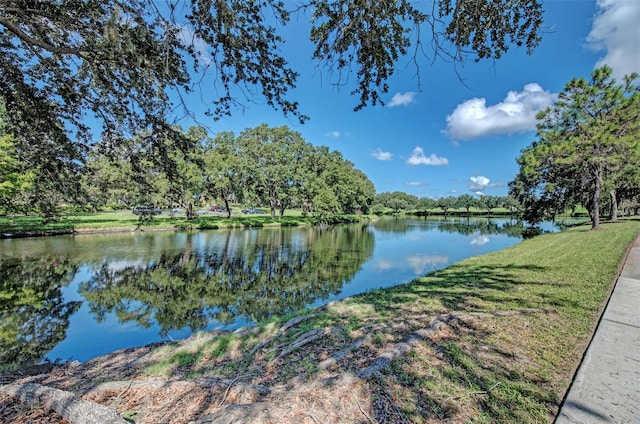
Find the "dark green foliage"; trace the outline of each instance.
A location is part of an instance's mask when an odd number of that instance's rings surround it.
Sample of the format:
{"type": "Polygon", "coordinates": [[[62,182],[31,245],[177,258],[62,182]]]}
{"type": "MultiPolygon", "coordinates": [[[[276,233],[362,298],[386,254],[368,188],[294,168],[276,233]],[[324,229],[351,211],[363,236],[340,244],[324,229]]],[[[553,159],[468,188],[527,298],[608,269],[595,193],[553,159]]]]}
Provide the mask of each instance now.
{"type": "Polygon", "coordinates": [[[189,93],[193,82],[203,81],[215,85],[218,95],[208,100],[213,117],[227,116],[238,103],[234,87],[263,96],[268,104],[304,121],[296,103],[287,99],[288,90],[294,88],[297,76],[279,53],[285,41],[278,33],[278,28],[303,12],[311,12],[310,37],[316,47],[313,57],[340,74],[353,66],[357,73],[355,92],[362,96],[358,108],[378,102],[398,61],[413,45],[417,53],[425,41],[420,35],[419,27],[429,27],[436,54],[445,54],[461,61],[467,50],[475,53],[476,59],[499,58],[509,49],[510,44],[525,45],[530,52],[538,44],[542,10],[538,1],[444,0],[429,9],[408,1],[378,1],[312,0],[292,11],[284,1],[272,0],[259,2],[182,0],[168,3],[144,0],[60,0],[44,2],[28,0],[6,0],[0,7],[0,46],[2,61],[1,93],[16,112],[13,122],[30,121],[39,113],[51,130],[61,121],[69,122],[84,135],[83,117],[87,113],[96,114],[110,134],[124,127],[132,134],[162,120],[170,108],[169,95],[173,92],[189,93]],[[448,51],[445,41],[453,46],[453,52],[448,51]]]}
{"type": "Polygon", "coordinates": [[[492,58],[498,59],[507,52],[511,43],[520,46],[525,45],[530,54],[540,41],[539,31],[542,20],[542,4],[537,0],[523,0],[519,1],[507,0],[440,0],[438,14],[440,18],[451,16],[451,22],[447,25],[444,37],[455,45],[459,56],[470,50],[475,53],[475,60],[492,58]]]}
{"type": "Polygon", "coordinates": [[[70,316],[79,309],[81,302],[63,302],[62,289],[76,273],[78,267],[70,260],[54,260],[50,257],[46,256],[36,260],[16,259],[0,261],[0,346],[0,372],[10,370],[40,362],[44,355],[65,338],[70,316]]]}
{"type": "Polygon", "coordinates": [[[613,205],[618,201],[616,194],[632,196],[640,185],[637,171],[640,167],[640,96],[637,74],[628,75],[620,85],[611,76],[613,71],[605,66],[594,71],[590,81],[580,78],[573,78],[565,87],[555,105],[540,113],[537,133],[538,139],[525,149],[517,160],[520,168],[515,180],[510,183],[510,193],[524,205],[524,218],[533,223],[552,218],[557,214],[578,205],[586,207],[589,212],[594,230],[599,227],[603,190],[609,190],[613,205]]]}
{"type": "Polygon", "coordinates": [[[388,204],[394,201],[394,199],[405,202],[406,207],[402,209],[410,208],[414,208],[418,204],[419,200],[416,196],[404,192],[397,191],[393,192],[385,192],[377,194],[374,201],[374,204],[381,204],[388,207],[393,207],[388,204]]]}
{"type": "Polygon", "coordinates": [[[464,208],[466,211],[468,215],[469,212],[472,207],[476,207],[480,205],[480,199],[469,194],[464,194],[459,196],[458,197],[456,203],[458,207],[464,208]]]}
{"type": "Polygon", "coordinates": [[[477,206],[483,208],[487,213],[487,215],[490,215],[493,209],[501,205],[502,201],[501,197],[489,195],[483,195],[478,199],[477,206]]]}
{"type": "Polygon", "coordinates": [[[207,208],[213,203],[224,206],[229,218],[233,205],[243,204],[270,208],[272,218],[282,218],[286,210],[293,207],[301,208],[305,214],[325,216],[366,212],[375,194],[375,189],[371,181],[340,154],[325,147],[316,147],[304,140],[301,135],[285,126],[274,128],[263,125],[247,129],[237,136],[230,132],[219,133],[215,138],[210,138],[202,127],[192,127],[186,133],[177,127],[162,136],[144,135],[127,140],[117,149],[110,149],[109,154],[100,153],[104,140],[90,156],[84,181],[86,192],[90,194],[91,204],[98,208],[110,204],[130,207],[135,204],[152,205],[163,207],[182,206],[189,219],[194,218],[194,207],[207,208]],[[145,138],[155,138],[152,144],[145,143],[145,138]]]}
{"type": "Polygon", "coordinates": [[[449,197],[442,197],[436,200],[436,206],[441,209],[444,215],[446,216],[449,210],[450,209],[455,208],[457,202],[456,198],[452,196],[447,196],[449,197]]]}

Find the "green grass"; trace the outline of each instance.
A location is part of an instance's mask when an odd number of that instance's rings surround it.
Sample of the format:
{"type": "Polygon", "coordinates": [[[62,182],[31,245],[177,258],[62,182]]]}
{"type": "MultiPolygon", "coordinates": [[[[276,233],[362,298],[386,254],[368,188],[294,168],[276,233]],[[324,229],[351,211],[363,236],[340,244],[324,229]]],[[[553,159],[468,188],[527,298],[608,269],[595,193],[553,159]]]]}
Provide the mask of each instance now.
{"type": "Polygon", "coordinates": [[[640,228],[640,221],[631,221],[626,223],[604,224],[602,231],[590,231],[588,226],[576,227],[562,233],[548,234],[536,237],[509,248],[482,256],[473,257],[403,285],[367,293],[347,301],[344,307],[366,308],[362,305],[372,305],[380,316],[400,317],[403,313],[421,311],[437,313],[444,311],[489,311],[497,309],[512,309],[546,307],[555,307],[563,315],[574,317],[583,323],[590,323],[608,290],[612,278],[628,245],[640,228]]]}

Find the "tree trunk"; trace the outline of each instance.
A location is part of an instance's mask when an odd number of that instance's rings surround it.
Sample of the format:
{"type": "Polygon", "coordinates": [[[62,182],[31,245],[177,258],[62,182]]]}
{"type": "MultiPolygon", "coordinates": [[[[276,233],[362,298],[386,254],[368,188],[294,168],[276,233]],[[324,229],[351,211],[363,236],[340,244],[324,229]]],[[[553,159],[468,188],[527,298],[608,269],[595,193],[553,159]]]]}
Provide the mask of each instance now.
{"type": "Polygon", "coordinates": [[[596,230],[600,229],[600,198],[602,181],[601,177],[601,173],[599,169],[596,171],[595,186],[592,205],[593,209],[592,220],[592,230],[596,230]]]}
{"type": "Polygon", "coordinates": [[[275,195],[274,190],[270,190],[270,206],[271,218],[275,220],[276,211],[278,203],[276,198],[275,195]]]}
{"type": "Polygon", "coordinates": [[[35,408],[42,407],[53,410],[61,416],[74,424],[80,423],[87,424],[127,424],[128,422],[121,417],[115,409],[89,401],[81,399],[74,394],[70,392],[45,386],[35,383],[16,384],[18,383],[0,386],[0,392],[5,393],[17,398],[21,401],[30,404],[35,408]]]}
{"type": "Polygon", "coordinates": [[[227,213],[227,218],[230,218],[231,216],[231,209],[229,205],[229,200],[228,202],[227,196],[223,196],[223,199],[227,213]]]}
{"type": "Polygon", "coordinates": [[[193,206],[193,202],[189,201],[191,202],[188,202],[186,210],[186,219],[189,220],[193,220],[194,218],[193,206]]]}
{"type": "Polygon", "coordinates": [[[614,222],[618,220],[618,207],[617,200],[616,191],[617,190],[613,189],[609,192],[611,199],[611,203],[610,220],[614,222]]]}

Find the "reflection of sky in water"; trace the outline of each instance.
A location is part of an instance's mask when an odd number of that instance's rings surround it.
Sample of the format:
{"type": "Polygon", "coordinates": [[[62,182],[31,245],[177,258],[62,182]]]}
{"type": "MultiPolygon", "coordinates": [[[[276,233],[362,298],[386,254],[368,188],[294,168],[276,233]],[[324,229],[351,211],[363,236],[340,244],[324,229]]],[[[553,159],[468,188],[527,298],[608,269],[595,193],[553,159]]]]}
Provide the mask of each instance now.
{"type": "MultiPolygon", "coordinates": [[[[374,289],[387,287],[408,282],[417,277],[442,268],[468,257],[502,249],[517,243],[522,239],[504,234],[494,233],[489,237],[478,230],[470,234],[463,234],[453,231],[443,231],[438,228],[441,223],[429,221],[410,220],[404,232],[380,230],[373,226],[371,230],[375,235],[375,249],[372,258],[364,264],[359,272],[351,282],[344,286],[338,298],[343,298],[374,289]]],[[[491,219],[499,225],[504,225],[509,220],[491,219]]],[[[324,303],[319,301],[317,305],[324,303]]]]}
{"type": "Polygon", "coordinates": [[[423,275],[429,272],[437,269],[447,264],[449,260],[447,256],[430,255],[411,255],[407,257],[407,261],[413,270],[416,275],[423,275]]]}
{"type": "Polygon", "coordinates": [[[389,261],[385,260],[381,260],[374,264],[374,268],[381,271],[388,270],[393,268],[393,263],[389,261]]]}
{"type": "Polygon", "coordinates": [[[488,236],[480,234],[474,234],[471,239],[470,244],[480,246],[484,245],[490,242],[490,238],[488,236]]]}

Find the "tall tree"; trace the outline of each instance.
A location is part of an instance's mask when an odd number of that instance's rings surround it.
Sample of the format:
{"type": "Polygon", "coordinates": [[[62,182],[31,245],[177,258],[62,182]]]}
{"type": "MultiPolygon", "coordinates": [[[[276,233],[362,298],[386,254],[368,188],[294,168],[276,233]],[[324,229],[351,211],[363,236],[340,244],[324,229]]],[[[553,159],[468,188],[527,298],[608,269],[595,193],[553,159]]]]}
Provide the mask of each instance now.
{"type": "Polygon", "coordinates": [[[478,205],[486,210],[487,216],[491,215],[492,210],[500,205],[501,199],[497,196],[488,195],[484,195],[479,198],[478,205]]]}
{"type": "Polygon", "coordinates": [[[333,215],[341,213],[350,214],[367,212],[375,195],[375,188],[373,184],[363,172],[355,168],[353,163],[347,160],[338,151],[331,151],[325,146],[311,147],[303,160],[301,171],[303,182],[299,192],[299,200],[304,213],[313,213],[317,215],[333,215]]]}
{"type": "Polygon", "coordinates": [[[574,78],[567,84],[554,105],[538,115],[539,122],[537,130],[538,140],[522,151],[522,155],[517,160],[520,168],[515,180],[510,183],[510,191],[524,204],[526,219],[533,222],[552,217],[557,213],[577,204],[583,204],[589,211],[593,229],[600,228],[601,191],[606,187],[616,188],[616,177],[625,174],[625,170],[640,167],[637,153],[640,136],[640,117],[638,75],[634,73],[625,77],[621,85],[612,78],[612,69],[604,65],[593,72],[590,81],[580,78],[574,78]]]}
{"type": "Polygon", "coordinates": [[[511,215],[517,215],[521,213],[522,211],[522,206],[520,202],[514,196],[510,195],[509,195],[504,198],[503,206],[510,211],[511,215]]]}
{"type": "Polygon", "coordinates": [[[419,202],[419,197],[403,192],[399,191],[393,192],[385,192],[377,194],[373,203],[377,203],[386,205],[390,199],[396,198],[404,200],[407,204],[409,208],[414,208],[419,202]]]}
{"type": "Polygon", "coordinates": [[[117,208],[132,208],[138,200],[137,187],[132,178],[131,163],[124,157],[115,158],[101,153],[96,149],[89,153],[82,176],[82,186],[89,205],[94,209],[98,209],[105,206],[111,206],[117,208]]]}
{"type": "Polygon", "coordinates": [[[186,217],[191,220],[194,216],[193,207],[195,199],[199,197],[203,190],[203,161],[201,145],[208,140],[207,131],[202,127],[191,127],[185,132],[180,131],[180,136],[176,139],[170,139],[166,141],[167,149],[164,172],[167,176],[168,186],[168,199],[172,206],[176,204],[186,209],[186,217]]]}
{"type": "Polygon", "coordinates": [[[310,145],[304,141],[300,133],[292,131],[286,126],[272,128],[264,124],[255,128],[243,130],[236,140],[240,156],[246,158],[250,170],[245,173],[249,187],[257,196],[261,202],[270,206],[272,218],[276,216],[276,210],[282,218],[286,209],[292,206],[298,196],[301,185],[304,179],[303,159],[309,150],[310,145]]]}
{"type": "MultiPolygon", "coordinates": [[[[611,202],[612,211],[611,212],[612,219],[615,219],[617,211],[618,205],[622,203],[631,204],[640,204],[640,166],[627,166],[619,173],[615,175],[615,188],[611,191],[616,198],[616,202],[611,202]]],[[[635,151],[629,155],[629,162],[633,164],[640,164],[640,143],[636,145],[635,151]]]]}
{"type": "Polygon", "coordinates": [[[247,173],[246,158],[239,150],[233,132],[221,132],[213,139],[209,139],[205,142],[203,155],[204,165],[204,177],[205,189],[208,195],[215,199],[220,199],[224,202],[227,213],[227,217],[230,217],[231,213],[230,201],[243,202],[247,189],[247,185],[245,181],[245,173],[247,173]]]}
{"type": "Polygon", "coordinates": [[[419,211],[423,211],[426,216],[428,216],[431,210],[436,208],[437,207],[436,202],[436,200],[428,197],[424,197],[419,199],[419,204],[418,202],[417,208],[419,211]]]}
{"type": "Polygon", "coordinates": [[[395,197],[390,199],[390,200],[386,202],[386,206],[392,209],[393,212],[396,216],[402,210],[408,210],[410,206],[404,199],[395,197]]]}
{"type": "Polygon", "coordinates": [[[436,206],[441,209],[444,216],[446,216],[448,212],[448,210],[455,207],[456,203],[456,198],[452,196],[447,196],[449,197],[442,197],[437,199],[436,202],[436,206]]]}
{"type": "Polygon", "coordinates": [[[328,152],[328,150],[323,153],[325,159],[320,161],[322,171],[319,176],[331,189],[334,193],[338,204],[338,212],[350,214],[366,212],[375,195],[375,188],[373,184],[363,172],[355,168],[353,163],[343,158],[342,154],[336,151],[328,152]]]}
{"type": "Polygon", "coordinates": [[[344,161],[339,153],[330,151],[328,147],[324,146],[320,146],[313,149],[308,157],[306,157],[303,166],[306,173],[306,179],[302,187],[300,195],[300,200],[302,208],[304,214],[311,213],[321,216],[330,215],[335,215],[341,211],[341,207],[338,193],[335,189],[341,180],[341,174],[343,170],[342,163],[344,161]]]}
{"type": "Polygon", "coordinates": [[[468,216],[469,215],[471,206],[472,207],[477,207],[480,203],[478,199],[471,195],[466,193],[457,197],[457,201],[456,202],[459,207],[463,207],[466,211],[468,216]]]}

